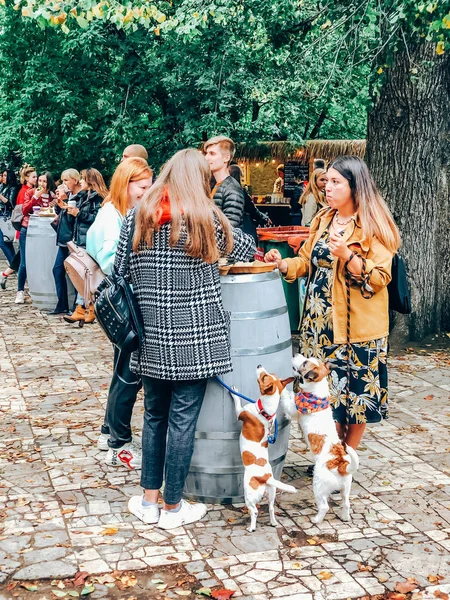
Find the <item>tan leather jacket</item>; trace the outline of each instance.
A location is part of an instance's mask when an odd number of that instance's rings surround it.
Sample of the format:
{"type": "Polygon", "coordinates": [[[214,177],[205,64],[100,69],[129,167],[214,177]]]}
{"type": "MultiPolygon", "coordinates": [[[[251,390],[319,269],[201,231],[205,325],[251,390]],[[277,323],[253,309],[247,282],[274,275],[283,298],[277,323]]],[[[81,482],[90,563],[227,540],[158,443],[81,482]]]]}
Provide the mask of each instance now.
{"type": "MultiPolygon", "coordinates": [[[[375,294],[370,298],[364,298],[361,292],[361,286],[352,280],[350,290],[350,342],[363,342],[381,338],[388,335],[389,331],[388,296],[387,286],[391,279],[391,266],[393,255],[375,236],[370,240],[364,239],[359,221],[357,218],[343,236],[350,250],[366,258],[367,262],[367,271],[370,275],[369,284],[375,294]]],[[[291,282],[300,277],[308,276],[308,282],[312,273],[312,265],[310,259],[312,249],[333,218],[335,210],[330,208],[323,208],[316,216],[311,223],[309,239],[302,246],[297,257],[285,259],[288,265],[288,270],[285,276],[286,282],[291,282]]],[[[347,343],[347,296],[344,267],[345,261],[339,258],[335,258],[333,266],[332,305],[334,342],[338,344],[347,343]]]]}

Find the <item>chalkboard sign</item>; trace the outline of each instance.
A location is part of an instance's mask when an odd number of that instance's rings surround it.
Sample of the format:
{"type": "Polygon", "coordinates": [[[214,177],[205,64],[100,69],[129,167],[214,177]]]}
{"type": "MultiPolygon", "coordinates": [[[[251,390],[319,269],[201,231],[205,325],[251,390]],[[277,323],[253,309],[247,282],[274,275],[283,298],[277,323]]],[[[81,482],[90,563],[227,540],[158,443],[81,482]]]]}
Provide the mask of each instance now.
{"type": "Polygon", "coordinates": [[[308,164],[304,164],[297,161],[286,161],[285,164],[284,192],[284,197],[292,198],[296,185],[295,180],[300,181],[304,181],[309,179],[309,168],[308,164]]]}

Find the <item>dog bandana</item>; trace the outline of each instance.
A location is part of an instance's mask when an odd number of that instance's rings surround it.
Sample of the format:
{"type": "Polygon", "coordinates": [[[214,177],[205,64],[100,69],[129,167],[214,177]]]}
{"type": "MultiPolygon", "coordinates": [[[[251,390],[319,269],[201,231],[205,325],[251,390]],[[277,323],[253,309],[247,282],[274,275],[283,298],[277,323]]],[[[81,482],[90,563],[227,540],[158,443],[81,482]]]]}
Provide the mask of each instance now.
{"type": "Polygon", "coordinates": [[[330,402],[329,397],[321,398],[311,393],[305,392],[300,392],[295,395],[295,401],[297,412],[304,414],[309,414],[321,411],[326,409],[330,406],[330,402]]]}

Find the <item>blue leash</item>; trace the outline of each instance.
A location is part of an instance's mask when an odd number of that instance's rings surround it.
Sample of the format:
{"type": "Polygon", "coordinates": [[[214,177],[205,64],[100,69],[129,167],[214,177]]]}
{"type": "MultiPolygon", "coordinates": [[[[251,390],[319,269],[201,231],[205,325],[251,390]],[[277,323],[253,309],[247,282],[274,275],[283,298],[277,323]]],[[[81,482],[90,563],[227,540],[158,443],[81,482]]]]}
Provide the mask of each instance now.
{"type": "MultiPolygon", "coordinates": [[[[216,375],[216,381],[231,393],[239,397],[248,402],[255,404],[256,401],[238,392],[231,387],[227,384],[220,378],[216,375]]],[[[273,435],[268,436],[268,443],[273,444],[276,442],[278,434],[278,422],[275,416],[274,425],[274,431],[273,435]]]]}

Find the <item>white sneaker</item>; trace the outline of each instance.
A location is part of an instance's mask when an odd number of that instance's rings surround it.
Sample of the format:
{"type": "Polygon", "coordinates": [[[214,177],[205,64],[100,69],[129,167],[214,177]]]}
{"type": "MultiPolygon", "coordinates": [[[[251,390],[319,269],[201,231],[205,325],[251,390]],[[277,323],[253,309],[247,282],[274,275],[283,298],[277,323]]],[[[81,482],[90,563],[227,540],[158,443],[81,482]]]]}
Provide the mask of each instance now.
{"type": "Polygon", "coordinates": [[[113,448],[109,448],[105,459],[105,463],[112,466],[119,466],[123,465],[128,467],[130,469],[140,469],[142,462],[142,451],[134,442],[130,442],[117,449],[113,448]]]}
{"type": "Polygon", "coordinates": [[[97,448],[102,451],[108,451],[109,449],[108,443],[109,435],[101,433],[100,433],[99,437],[97,441],[97,448]]]}
{"type": "Polygon", "coordinates": [[[24,291],[18,291],[16,295],[15,302],[17,304],[24,304],[25,301],[24,296],[24,291]]]}
{"type": "Polygon", "coordinates": [[[134,496],[130,498],[128,504],[128,508],[129,512],[145,523],[148,524],[154,524],[158,523],[159,519],[159,509],[157,505],[147,506],[143,506],[142,503],[143,496],[134,496]]]}
{"type": "Polygon", "coordinates": [[[181,502],[181,509],[177,512],[173,512],[162,509],[160,515],[158,523],[158,527],[167,530],[174,529],[183,525],[195,522],[203,518],[207,512],[207,508],[205,504],[200,503],[190,504],[182,499],[181,502]]]}

